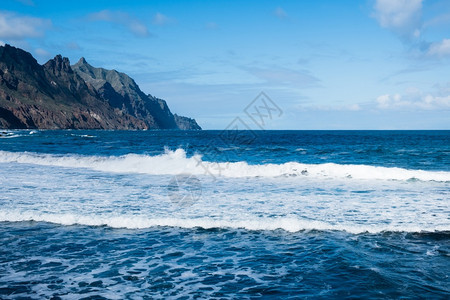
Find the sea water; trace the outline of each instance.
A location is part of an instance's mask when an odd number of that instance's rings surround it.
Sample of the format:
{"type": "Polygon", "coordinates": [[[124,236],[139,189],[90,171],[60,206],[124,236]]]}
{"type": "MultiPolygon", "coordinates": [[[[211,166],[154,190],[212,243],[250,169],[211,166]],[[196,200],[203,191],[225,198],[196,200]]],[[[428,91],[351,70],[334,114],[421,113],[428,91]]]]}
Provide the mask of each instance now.
{"type": "Polygon", "coordinates": [[[0,298],[122,299],[269,298],[450,298],[450,131],[264,131],[234,132],[212,131],[22,131],[10,131],[0,136],[0,298]]]}

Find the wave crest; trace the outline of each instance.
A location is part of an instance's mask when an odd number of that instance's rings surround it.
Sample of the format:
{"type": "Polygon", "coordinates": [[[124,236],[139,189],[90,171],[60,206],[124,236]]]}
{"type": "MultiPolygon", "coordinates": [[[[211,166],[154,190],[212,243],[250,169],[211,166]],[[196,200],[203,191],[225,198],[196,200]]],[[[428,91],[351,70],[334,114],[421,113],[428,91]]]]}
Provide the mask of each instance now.
{"type": "Polygon", "coordinates": [[[234,178],[243,177],[267,177],[290,176],[307,176],[317,178],[348,178],[369,180],[373,179],[384,180],[405,180],[438,181],[445,182],[450,181],[450,172],[442,171],[435,171],[413,170],[394,167],[382,167],[366,165],[347,165],[331,163],[319,164],[306,164],[295,162],[289,162],[281,164],[259,164],[251,165],[244,161],[236,162],[211,162],[202,160],[202,155],[188,157],[183,149],[172,151],[167,150],[164,154],[152,156],[147,155],[129,154],[121,156],[89,156],[45,154],[22,152],[12,152],[0,151],[0,162],[7,163],[18,163],[75,168],[85,168],[104,172],[125,173],[139,173],[155,175],[174,175],[182,173],[187,173],[197,175],[209,175],[234,178]]]}
{"type": "Polygon", "coordinates": [[[332,224],[326,222],[314,220],[306,220],[293,217],[263,218],[252,218],[244,220],[224,220],[207,217],[197,218],[148,218],[136,216],[106,216],[94,215],[94,216],[70,214],[23,213],[8,213],[0,212],[0,222],[17,222],[30,221],[45,222],[69,226],[71,225],[104,226],[115,228],[140,229],[155,227],[176,227],[189,229],[194,228],[213,229],[217,228],[228,229],[242,229],[260,231],[266,231],[283,230],[288,232],[311,231],[315,230],[320,231],[345,231],[353,234],[368,233],[395,232],[449,232],[450,228],[443,226],[415,226],[411,224],[398,225],[380,225],[332,224]]]}

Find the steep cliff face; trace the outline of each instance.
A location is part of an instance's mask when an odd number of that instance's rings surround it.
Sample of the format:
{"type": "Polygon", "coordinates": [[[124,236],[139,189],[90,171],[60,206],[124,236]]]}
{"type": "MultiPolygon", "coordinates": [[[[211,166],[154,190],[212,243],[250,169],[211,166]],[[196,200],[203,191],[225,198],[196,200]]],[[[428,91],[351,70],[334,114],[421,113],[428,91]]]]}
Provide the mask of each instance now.
{"type": "Polygon", "coordinates": [[[96,68],[87,63],[85,59],[81,58],[76,64],[72,66],[73,70],[96,89],[103,100],[113,107],[119,109],[122,113],[131,115],[144,121],[151,128],[161,128],[174,129],[178,128],[170,111],[166,104],[163,108],[156,98],[144,94],[134,80],[127,75],[113,70],[108,70],[101,68],[96,68]]]}
{"type": "Polygon", "coordinates": [[[180,116],[176,115],[178,114],[174,114],[175,123],[176,123],[178,128],[182,130],[201,130],[201,128],[194,119],[188,117],[180,116]]]}
{"type": "Polygon", "coordinates": [[[125,74],[116,71],[91,67],[83,58],[72,67],[68,59],[58,55],[43,65],[39,65],[35,59],[29,53],[17,48],[6,45],[0,48],[0,128],[7,128],[78,129],[201,129],[194,120],[190,126],[179,126],[164,101],[144,94],[133,80],[125,74]]]}

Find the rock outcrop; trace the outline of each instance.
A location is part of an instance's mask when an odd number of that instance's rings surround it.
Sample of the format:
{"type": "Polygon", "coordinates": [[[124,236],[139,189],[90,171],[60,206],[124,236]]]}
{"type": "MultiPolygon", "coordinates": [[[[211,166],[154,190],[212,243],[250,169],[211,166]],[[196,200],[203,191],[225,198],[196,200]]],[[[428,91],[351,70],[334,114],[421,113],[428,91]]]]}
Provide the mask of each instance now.
{"type": "Polygon", "coordinates": [[[71,66],[68,58],[58,55],[43,65],[38,64],[31,54],[15,47],[5,45],[0,48],[0,128],[17,129],[21,128],[46,129],[171,129],[196,130],[201,129],[194,120],[172,114],[165,101],[143,93],[133,79],[125,74],[117,71],[91,67],[83,57],[77,64],[71,66]]]}

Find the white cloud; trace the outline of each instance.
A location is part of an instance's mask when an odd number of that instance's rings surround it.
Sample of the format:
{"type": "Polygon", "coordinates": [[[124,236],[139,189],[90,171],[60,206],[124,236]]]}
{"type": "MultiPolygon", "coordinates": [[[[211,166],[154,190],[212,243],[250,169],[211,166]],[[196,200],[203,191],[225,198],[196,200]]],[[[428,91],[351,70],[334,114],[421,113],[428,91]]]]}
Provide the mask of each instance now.
{"type": "Polygon", "coordinates": [[[205,28],[211,30],[217,30],[219,27],[217,23],[213,22],[209,22],[205,24],[205,28]]]}
{"type": "Polygon", "coordinates": [[[277,7],[274,12],[274,15],[281,19],[283,19],[287,17],[287,13],[280,7],[277,7]]]}
{"type": "Polygon", "coordinates": [[[50,53],[47,51],[41,48],[38,48],[34,50],[35,54],[42,57],[46,57],[50,56],[50,53]]]}
{"type": "Polygon", "coordinates": [[[353,111],[360,111],[361,109],[360,105],[358,104],[352,104],[347,106],[348,110],[353,111]]]}
{"type": "Polygon", "coordinates": [[[149,36],[150,34],[147,27],[138,19],[133,17],[126,13],[118,11],[102,10],[102,11],[95,13],[89,15],[89,20],[94,21],[102,21],[114,23],[122,25],[126,27],[129,31],[138,36],[143,36],[141,37],[149,36]]]}
{"type": "Polygon", "coordinates": [[[378,105],[378,108],[386,109],[391,107],[392,105],[393,107],[393,103],[397,103],[398,104],[401,99],[401,96],[398,94],[392,95],[387,94],[377,97],[376,101],[378,105]]]}
{"type": "Polygon", "coordinates": [[[424,27],[430,27],[446,25],[450,23],[450,13],[444,13],[442,14],[437,16],[429,20],[428,20],[424,23],[424,27]]]}
{"type": "Polygon", "coordinates": [[[0,38],[4,39],[19,40],[32,37],[39,37],[44,35],[45,30],[51,27],[51,22],[50,20],[26,16],[22,16],[15,13],[11,12],[0,11],[0,38]]]}
{"type": "Polygon", "coordinates": [[[79,50],[82,48],[75,42],[68,42],[70,43],[66,44],[66,47],[71,50],[79,50]]]}
{"type": "Polygon", "coordinates": [[[419,37],[422,26],[422,21],[421,17],[422,13],[422,0],[376,0],[374,8],[374,13],[373,15],[378,21],[381,26],[389,29],[398,35],[402,38],[410,39],[419,37]]]}
{"type": "Polygon", "coordinates": [[[444,39],[440,42],[432,43],[428,49],[428,55],[440,58],[446,56],[450,56],[450,39],[444,39]]]}
{"type": "Polygon", "coordinates": [[[362,107],[358,104],[351,104],[331,105],[319,105],[321,104],[315,105],[305,105],[301,104],[297,108],[303,111],[333,111],[337,112],[352,111],[361,111],[362,107]]]}
{"type": "Polygon", "coordinates": [[[428,42],[424,40],[420,41],[421,33],[422,30],[433,26],[444,25],[450,21],[450,13],[444,13],[426,22],[422,21],[422,4],[425,0],[376,0],[374,7],[374,11],[373,15],[378,21],[381,26],[390,30],[393,32],[411,47],[410,49],[421,54],[419,57],[427,56],[430,58],[439,58],[450,57],[450,39],[444,39],[439,42],[428,42]]]}
{"type": "Polygon", "coordinates": [[[406,95],[394,94],[385,94],[377,97],[376,101],[378,109],[389,109],[396,110],[398,109],[429,110],[450,109],[450,95],[446,95],[444,96],[440,95],[424,94],[418,90],[414,90],[406,93],[406,95]]]}
{"type": "Polygon", "coordinates": [[[162,26],[167,25],[174,22],[173,21],[173,20],[165,15],[159,12],[154,15],[152,22],[155,25],[162,26]]]}
{"type": "Polygon", "coordinates": [[[268,84],[283,86],[294,86],[298,88],[302,88],[306,87],[317,86],[320,82],[320,80],[305,70],[296,70],[280,67],[263,68],[257,67],[246,67],[244,69],[253,75],[263,80],[268,84]]]}
{"type": "Polygon", "coordinates": [[[134,20],[134,21],[128,23],[127,26],[131,32],[139,36],[149,36],[149,32],[146,26],[138,21],[134,20]]]}

